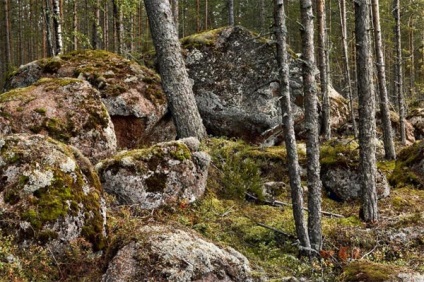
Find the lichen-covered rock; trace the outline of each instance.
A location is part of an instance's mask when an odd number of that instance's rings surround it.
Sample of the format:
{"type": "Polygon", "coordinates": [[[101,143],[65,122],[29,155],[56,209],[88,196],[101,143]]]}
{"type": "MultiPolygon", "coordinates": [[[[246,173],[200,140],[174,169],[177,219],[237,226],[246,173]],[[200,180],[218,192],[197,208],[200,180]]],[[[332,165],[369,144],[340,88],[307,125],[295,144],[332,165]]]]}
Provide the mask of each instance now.
{"type": "MultiPolygon", "coordinates": [[[[359,145],[354,139],[335,139],[326,142],[321,147],[320,159],[321,165],[321,178],[323,186],[330,197],[340,201],[348,201],[360,198],[361,196],[361,192],[360,181],[361,173],[359,169],[359,145]]],[[[376,180],[377,198],[382,198],[387,197],[390,193],[390,188],[385,174],[377,168],[376,180]]]]}
{"type": "Polygon", "coordinates": [[[0,137],[0,204],[1,218],[6,219],[0,221],[0,230],[16,237],[21,242],[37,242],[55,244],[71,241],[81,236],[93,243],[95,248],[101,248],[105,237],[106,209],[99,180],[90,163],[77,149],[66,145],[43,135],[35,135],[17,134],[0,137]]]}
{"type": "MultiPolygon", "coordinates": [[[[351,168],[335,167],[333,168],[325,168],[323,172],[321,177],[323,185],[331,197],[341,201],[348,201],[361,198],[360,177],[361,175],[357,168],[351,168]]],[[[379,199],[389,196],[390,192],[390,188],[387,180],[385,175],[379,171],[377,171],[376,179],[376,183],[377,195],[379,199]]]]}
{"type": "Polygon", "coordinates": [[[395,168],[389,179],[391,184],[396,187],[401,187],[407,185],[411,185],[416,188],[420,189],[424,189],[424,140],[423,140],[405,148],[398,154],[396,162],[395,168]]]}
{"type": "Polygon", "coordinates": [[[333,88],[329,86],[328,93],[330,101],[330,125],[333,131],[345,130],[349,122],[351,122],[351,118],[349,108],[348,100],[340,94],[333,88]]]}
{"type": "Polygon", "coordinates": [[[409,114],[407,118],[409,122],[414,128],[415,137],[417,140],[424,139],[424,108],[414,108],[409,114]]]}
{"type": "Polygon", "coordinates": [[[114,123],[119,147],[124,148],[135,148],[150,132],[167,111],[167,101],[160,84],[160,77],[153,71],[109,52],[98,50],[87,50],[83,51],[76,51],[53,58],[39,60],[20,67],[18,71],[7,80],[5,89],[9,90],[14,88],[28,86],[37,81],[42,77],[71,77],[87,80],[92,86],[100,91],[102,99],[114,123]]]}
{"type": "MultiPolygon", "coordinates": [[[[195,94],[198,107],[208,132],[215,136],[238,137],[250,142],[263,142],[261,134],[281,123],[281,108],[279,102],[278,68],[276,63],[274,47],[272,43],[239,26],[218,29],[190,36],[182,39],[182,44],[186,49],[186,55],[185,59],[190,78],[194,81],[193,89],[195,94]]],[[[290,84],[294,103],[298,106],[303,106],[303,96],[302,83],[298,62],[294,61],[291,67],[292,76],[290,84]]],[[[302,122],[303,110],[298,117],[295,117],[295,122],[302,122]]]]}
{"type": "MultiPolygon", "coordinates": [[[[392,131],[394,135],[398,138],[400,138],[400,120],[399,116],[396,112],[392,111],[390,111],[390,118],[392,127],[392,131]]],[[[414,127],[408,120],[405,120],[406,141],[407,145],[411,145],[415,142],[414,127]]],[[[379,111],[376,113],[377,121],[377,129],[381,129],[381,115],[379,111]]]]}
{"type": "Polygon", "coordinates": [[[107,111],[101,100],[99,92],[84,80],[64,78],[58,79],[43,78],[29,87],[15,89],[0,95],[0,134],[25,133],[44,134],[63,142],[74,146],[81,150],[90,160],[95,161],[110,156],[116,152],[116,138],[113,124],[107,111]]]}
{"type": "Polygon", "coordinates": [[[137,232],[143,238],[128,244],[121,248],[109,264],[108,268],[101,282],[149,281],[171,281],[175,282],[202,281],[223,281],[227,282],[236,281],[245,282],[252,281],[251,275],[251,271],[248,260],[241,254],[231,248],[222,249],[211,243],[201,238],[192,232],[182,230],[172,226],[158,225],[141,227],[137,232]]]}
{"type": "Polygon", "coordinates": [[[199,151],[199,141],[194,138],[187,138],[182,140],[165,143],[160,143],[147,149],[143,149],[121,152],[112,158],[104,160],[95,166],[98,171],[104,188],[106,192],[116,195],[118,201],[122,204],[136,204],[145,209],[153,209],[164,205],[168,205],[183,202],[192,202],[202,196],[205,189],[210,158],[208,154],[199,151]]]}

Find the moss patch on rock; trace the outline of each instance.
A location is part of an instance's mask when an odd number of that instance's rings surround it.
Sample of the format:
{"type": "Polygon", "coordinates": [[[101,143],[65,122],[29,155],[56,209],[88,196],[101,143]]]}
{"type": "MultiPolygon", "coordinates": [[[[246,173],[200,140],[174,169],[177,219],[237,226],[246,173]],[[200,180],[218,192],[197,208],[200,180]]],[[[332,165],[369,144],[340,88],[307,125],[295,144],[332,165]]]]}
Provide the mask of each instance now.
{"type": "Polygon", "coordinates": [[[403,187],[409,185],[416,188],[423,189],[424,187],[424,171],[423,167],[424,159],[424,141],[414,143],[412,146],[410,146],[405,148],[398,154],[394,170],[389,179],[391,185],[398,187],[403,187]]]}
{"type": "Polygon", "coordinates": [[[81,228],[80,234],[93,244],[95,249],[103,248],[104,238],[104,219],[101,209],[101,197],[102,191],[97,175],[83,173],[80,167],[85,165],[74,156],[72,149],[57,141],[40,135],[12,135],[0,139],[5,143],[1,146],[0,157],[2,164],[0,168],[0,177],[3,182],[1,192],[8,206],[5,211],[11,221],[2,224],[3,231],[14,233],[13,228],[25,227],[21,231],[19,240],[32,239],[45,243],[53,239],[67,240],[79,235],[71,233],[76,231],[66,230],[66,224],[73,224],[78,221],[76,229],[81,228]],[[11,174],[10,170],[16,172],[11,174]],[[56,222],[61,224],[55,226],[56,222]]]}

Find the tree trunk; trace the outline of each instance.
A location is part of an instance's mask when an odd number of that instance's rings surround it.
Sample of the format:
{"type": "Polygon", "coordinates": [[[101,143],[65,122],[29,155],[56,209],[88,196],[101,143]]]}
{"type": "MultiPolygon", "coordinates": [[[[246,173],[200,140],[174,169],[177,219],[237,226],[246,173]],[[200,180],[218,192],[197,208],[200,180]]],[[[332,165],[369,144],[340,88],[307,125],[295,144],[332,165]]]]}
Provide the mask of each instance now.
{"type": "Polygon", "coordinates": [[[401,143],[406,146],[406,140],[405,117],[405,107],[403,93],[403,87],[402,56],[401,33],[401,24],[400,19],[401,21],[400,6],[400,0],[394,0],[393,5],[393,13],[395,20],[395,25],[394,29],[395,35],[395,49],[396,55],[395,57],[396,61],[395,66],[396,70],[395,72],[396,76],[394,80],[397,100],[398,104],[399,116],[400,129],[401,143]]]}
{"type": "Polygon", "coordinates": [[[62,30],[60,6],[59,4],[59,0],[53,0],[53,22],[55,37],[55,51],[54,55],[58,55],[62,54],[63,50],[62,30]]]}
{"type": "Polygon", "coordinates": [[[100,4],[99,0],[95,0],[97,1],[94,4],[94,16],[92,28],[92,45],[93,49],[101,49],[101,43],[100,45],[101,37],[100,18],[100,4]]]}
{"type": "Polygon", "coordinates": [[[77,35],[78,31],[78,19],[77,6],[77,2],[78,1],[74,0],[73,7],[73,22],[72,20],[73,26],[73,34],[72,32],[73,40],[73,50],[77,50],[78,48],[78,39],[77,35]]]}
{"type": "Polygon", "coordinates": [[[208,19],[209,21],[208,16],[209,12],[208,10],[209,6],[208,8],[209,3],[208,5],[208,0],[205,0],[205,28],[203,29],[207,30],[208,28],[208,19]]]}
{"type": "Polygon", "coordinates": [[[355,4],[355,26],[357,62],[357,83],[359,103],[359,131],[360,161],[362,204],[361,216],[367,222],[378,222],[378,216],[376,186],[375,127],[375,103],[372,67],[373,65],[371,47],[370,24],[370,13],[369,8],[370,0],[358,0],[354,2],[355,4]]]}
{"type": "Polygon", "coordinates": [[[178,0],[172,0],[172,12],[174,20],[175,28],[177,32],[177,36],[179,33],[179,9],[178,0]]]}
{"type": "Polygon", "coordinates": [[[357,137],[358,135],[357,128],[354,111],[353,106],[353,99],[352,82],[349,61],[349,56],[348,47],[347,34],[346,5],[345,0],[340,0],[339,2],[340,16],[342,35],[343,57],[344,61],[345,81],[346,81],[347,95],[349,103],[349,108],[352,124],[354,136],[357,137]]]}
{"type": "Polygon", "coordinates": [[[46,29],[46,33],[48,49],[47,55],[50,56],[54,56],[55,54],[55,48],[53,45],[52,33],[51,16],[52,16],[50,4],[50,0],[45,0],[45,13],[46,29]]]}
{"type": "Polygon", "coordinates": [[[314,45],[314,28],[313,19],[312,0],[301,0],[301,21],[302,27],[301,31],[302,45],[302,63],[305,117],[305,127],[308,132],[306,141],[307,165],[308,199],[308,208],[309,212],[308,223],[308,230],[312,248],[318,252],[321,248],[322,241],[321,218],[321,186],[320,173],[319,150],[319,130],[317,100],[317,87],[315,79],[315,73],[316,67],[314,45]]]}
{"type": "Polygon", "coordinates": [[[5,22],[5,30],[6,36],[5,40],[6,58],[6,71],[8,70],[12,63],[11,54],[11,36],[10,38],[11,31],[9,15],[9,0],[4,0],[4,4],[5,22]]]}
{"type": "Polygon", "coordinates": [[[296,233],[302,247],[306,250],[310,250],[310,243],[307,229],[305,225],[303,211],[303,200],[297,150],[294,128],[294,124],[291,109],[289,78],[289,65],[287,55],[286,39],[287,33],[284,10],[284,0],[274,0],[274,11],[275,33],[277,44],[277,60],[279,68],[281,104],[283,119],[283,125],[287,155],[291,192],[294,221],[295,220],[296,233]]]}
{"type": "Polygon", "coordinates": [[[379,0],[372,0],[372,10],[374,26],[374,33],[375,49],[377,64],[378,85],[380,101],[380,111],[382,119],[383,138],[385,151],[385,159],[392,160],[396,158],[395,146],[394,145],[390,117],[388,96],[386,83],[385,66],[381,33],[380,17],[379,6],[379,0]]]}
{"type": "Polygon", "coordinates": [[[227,0],[228,14],[228,22],[229,26],[233,26],[235,25],[234,14],[234,0],[227,0]]]}
{"type": "Polygon", "coordinates": [[[322,103],[323,103],[322,110],[322,126],[324,138],[327,140],[331,138],[331,130],[330,121],[331,111],[329,98],[328,91],[329,84],[328,73],[328,57],[327,38],[326,21],[326,17],[325,0],[317,0],[317,9],[318,27],[319,33],[318,40],[319,58],[320,66],[319,64],[320,76],[321,87],[322,103]]]}
{"type": "Polygon", "coordinates": [[[265,0],[259,0],[259,5],[260,29],[259,29],[261,34],[263,35],[264,34],[267,32],[267,27],[265,25],[265,17],[266,19],[265,10],[265,0]]]}
{"type": "Polygon", "coordinates": [[[115,28],[116,37],[115,38],[116,42],[115,46],[115,50],[118,54],[122,55],[124,51],[123,45],[123,37],[124,33],[123,26],[122,20],[123,22],[123,16],[122,9],[119,5],[119,4],[117,0],[113,0],[113,12],[115,24],[114,28],[115,28]]]}
{"type": "Polygon", "coordinates": [[[170,110],[173,116],[177,131],[178,138],[181,138],[193,136],[202,139],[206,136],[206,132],[199,114],[192,87],[181,53],[180,45],[173,21],[171,10],[168,0],[144,0],[145,5],[148,17],[153,41],[156,51],[162,83],[163,87],[168,99],[170,110]]]}

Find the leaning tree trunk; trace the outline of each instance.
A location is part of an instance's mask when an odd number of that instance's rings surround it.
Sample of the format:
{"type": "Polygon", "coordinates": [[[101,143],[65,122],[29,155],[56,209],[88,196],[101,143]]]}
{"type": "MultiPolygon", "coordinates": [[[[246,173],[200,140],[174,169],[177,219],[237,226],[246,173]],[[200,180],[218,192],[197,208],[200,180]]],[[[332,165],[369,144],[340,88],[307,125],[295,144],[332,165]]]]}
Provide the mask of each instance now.
{"type": "Polygon", "coordinates": [[[53,0],[53,22],[55,37],[55,55],[59,55],[62,54],[63,50],[62,30],[61,17],[60,7],[59,4],[59,0],[53,0]]]}
{"type": "Polygon", "coordinates": [[[327,40],[326,17],[325,0],[317,0],[317,14],[319,35],[318,42],[319,57],[320,61],[319,67],[320,73],[321,90],[322,100],[322,126],[324,138],[328,140],[331,138],[331,131],[330,120],[331,112],[329,95],[328,90],[329,85],[328,72],[328,55],[327,40]]]}
{"type": "Polygon", "coordinates": [[[381,33],[380,17],[379,8],[379,0],[372,0],[372,10],[374,26],[375,54],[376,52],[377,65],[378,85],[380,101],[380,111],[382,119],[383,138],[385,151],[385,159],[392,160],[396,158],[395,146],[394,145],[390,117],[388,96],[386,82],[385,68],[385,64],[383,52],[383,47],[381,33]]]}
{"type": "Polygon", "coordinates": [[[302,43],[302,62],[303,81],[305,116],[305,127],[308,132],[306,143],[307,165],[308,199],[308,208],[309,212],[308,223],[308,230],[312,248],[318,252],[321,248],[322,241],[321,218],[321,189],[319,153],[319,129],[317,99],[317,87],[315,79],[316,61],[315,63],[313,14],[312,4],[312,0],[301,0],[301,19],[302,27],[301,31],[302,43]]]}
{"type": "Polygon", "coordinates": [[[162,83],[163,87],[168,99],[170,110],[173,116],[177,131],[178,138],[194,136],[200,139],[206,137],[206,131],[203,125],[201,117],[198,110],[191,84],[181,53],[181,48],[175,28],[171,10],[168,0],[144,0],[146,11],[148,16],[151,33],[157,56],[162,83]]]}
{"type": "Polygon", "coordinates": [[[280,71],[280,86],[281,104],[283,119],[283,125],[287,155],[291,192],[294,219],[295,221],[296,233],[302,247],[309,252],[310,246],[309,236],[308,235],[304,220],[303,209],[303,200],[297,150],[294,128],[294,124],[291,109],[290,95],[289,78],[289,65],[287,55],[286,39],[287,33],[284,11],[284,0],[274,0],[275,4],[274,10],[275,32],[277,44],[277,60],[280,71]]]}
{"type": "Polygon", "coordinates": [[[376,183],[376,159],[375,154],[376,150],[375,145],[375,102],[372,69],[373,65],[371,47],[370,24],[370,13],[369,8],[370,0],[355,0],[355,25],[357,64],[357,81],[359,104],[359,130],[360,162],[362,203],[361,216],[367,222],[378,222],[378,217],[376,183]]]}
{"type": "Polygon", "coordinates": [[[339,2],[340,16],[342,35],[343,56],[344,58],[344,67],[346,78],[347,94],[349,102],[349,109],[353,128],[354,136],[358,137],[357,128],[355,117],[353,106],[353,99],[352,82],[350,69],[349,62],[348,47],[347,38],[347,34],[346,5],[345,0],[340,0],[339,2]]]}
{"type": "Polygon", "coordinates": [[[396,60],[395,67],[396,69],[395,74],[396,76],[394,80],[395,86],[398,105],[399,115],[400,131],[401,141],[403,145],[406,145],[406,140],[405,117],[405,106],[403,94],[403,83],[402,60],[402,56],[401,33],[401,24],[400,19],[401,21],[400,6],[400,0],[394,0],[393,5],[393,13],[395,20],[395,25],[394,29],[395,35],[396,54],[395,58],[396,60]]]}

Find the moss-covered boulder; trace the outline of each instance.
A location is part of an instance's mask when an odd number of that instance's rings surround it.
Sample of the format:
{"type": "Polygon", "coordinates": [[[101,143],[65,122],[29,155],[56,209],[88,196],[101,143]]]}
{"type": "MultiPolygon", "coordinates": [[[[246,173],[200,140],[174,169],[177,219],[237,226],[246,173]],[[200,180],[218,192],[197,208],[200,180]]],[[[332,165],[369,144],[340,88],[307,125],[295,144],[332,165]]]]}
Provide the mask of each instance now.
{"type": "Polygon", "coordinates": [[[409,112],[407,119],[409,122],[414,128],[415,137],[417,140],[424,139],[424,108],[416,108],[409,112]]]}
{"type": "Polygon", "coordinates": [[[424,188],[424,139],[423,141],[417,142],[411,146],[407,147],[400,152],[397,157],[395,168],[389,179],[391,184],[396,187],[411,186],[415,188],[422,189],[424,188]]]}
{"type": "Polygon", "coordinates": [[[112,158],[104,160],[95,166],[98,171],[104,188],[106,192],[116,195],[120,204],[134,204],[146,209],[153,209],[164,205],[168,205],[183,202],[187,203],[192,202],[202,196],[205,189],[210,158],[208,154],[199,151],[199,141],[193,137],[166,143],[160,143],[147,149],[124,151],[117,154],[112,158]]]}
{"type": "Polygon", "coordinates": [[[44,134],[63,142],[74,146],[81,150],[83,154],[94,162],[116,153],[116,138],[113,124],[97,90],[85,81],[77,79],[63,78],[58,79],[44,78],[28,87],[15,89],[0,95],[0,134],[23,133],[44,134]]]}
{"type": "MultiPolygon", "coordinates": [[[[261,134],[281,123],[281,111],[279,101],[279,94],[278,71],[273,43],[255,34],[240,26],[217,29],[194,35],[182,39],[182,44],[185,49],[185,60],[190,77],[194,82],[193,89],[195,93],[198,107],[208,132],[215,136],[238,137],[250,142],[262,142],[264,138],[261,134]]],[[[303,118],[303,94],[299,62],[293,61],[291,68],[291,80],[290,84],[294,101],[295,123],[301,122],[303,118]]]]}
{"type": "MultiPolygon", "coordinates": [[[[100,91],[102,99],[114,123],[119,147],[124,148],[134,148],[140,143],[153,142],[157,140],[143,140],[167,112],[167,101],[160,84],[160,78],[155,72],[136,63],[109,52],[100,50],[87,50],[83,51],[76,51],[56,57],[38,60],[23,66],[7,80],[5,90],[29,86],[43,77],[55,78],[60,77],[69,77],[87,80],[93,87],[100,91]]],[[[175,138],[175,132],[172,131],[166,135],[168,140],[175,138]]]]}
{"type": "Polygon", "coordinates": [[[0,227],[1,231],[14,236],[20,242],[36,242],[54,244],[66,243],[79,237],[85,237],[96,249],[101,248],[105,237],[106,211],[99,180],[90,163],[78,150],[43,135],[34,135],[18,134],[0,137],[0,206],[1,214],[0,227]]]}
{"type": "Polygon", "coordinates": [[[367,260],[359,260],[351,263],[345,266],[340,280],[343,281],[348,281],[352,282],[356,281],[367,282],[399,282],[424,281],[424,276],[418,273],[410,271],[407,269],[400,267],[372,262],[367,260]]]}
{"type": "MultiPolygon", "coordinates": [[[[321,177],[323,186],[330,197],[342,201],[348,201],[360,198],[361,194],[360,180],[361,174],[359,167],[359,145],[354,139],[335,139],[324,143],[321,147],[321,177]]],[[[384,172],[377,168],[376,181],[377,197],[380,198],[387,197],[390,193],[390,187],[384,172]]]]}
{"type": "Polygon", "coordinates": [[[193,232],[187,231],[174,226],[160,225],[153,225],[140,228],[136,232],[139,238],[122,247],[111,261],[106,272],[103,277],[102,282],[135,281],[223,281],[229,282],[234,281],[246,282],[252,281],[251,272],[248,260],[240,253],[231,248],[223,249],[203,239],[193,232]]]}

